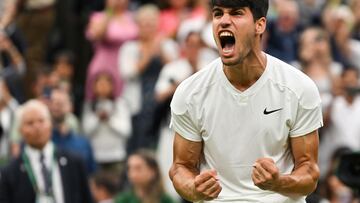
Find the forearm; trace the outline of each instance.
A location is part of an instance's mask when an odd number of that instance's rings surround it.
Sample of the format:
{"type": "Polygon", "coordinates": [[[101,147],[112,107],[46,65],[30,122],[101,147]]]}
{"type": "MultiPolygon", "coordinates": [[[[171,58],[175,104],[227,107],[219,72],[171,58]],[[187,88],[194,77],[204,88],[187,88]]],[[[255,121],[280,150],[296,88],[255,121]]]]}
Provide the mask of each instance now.
{"type": "Polygon", "coordinates": [[[103,19],[99,22],[95,23],[91,23],[93,24],[90,26],[89,34],[90,32],[90,39],[94,41],[99,41],[104,39],[107,29],[109,23],[111,19],[111,14],[106,14],[103,19]]]}
{"type": "Polygon", "coordinates": [[[12,63],[16,65],[16,67],[20,67],[23,63],[24,61],[22,56],[19,52],[16,47],[13,46],[9,48],[8,51],[7,51],[11,59],[12,63]]]}
{"type": "Polygon", "coordinates": [[[16,14],[17,10],[17,4],[9,1],[6,4],[5,11],[1,19],[0,20],[0,29],[5,29],[13,20],[16,14]]]}
{"type": "Polygon", "coordinates": [[[173,165],[170,170],[169,174],[175,189],[180,195],[182,197],[187,200],[191,202],[195,202],[201,200],[200,198],[197,194],[195,190],[195,176],[199,174],[199,171],[195,169],[191,170],[186,167],[182,165],[173,165]]]}
{"type": "Polygon", "coordinates": [[[314,191],[316,189],[317,183],[319,176],[319,169],[316,163],[306,163],[296,169],[289,175],[284,175],[279,177],[279,183],[274,189],[275,191],[288,196],[295,196],[299,195],[302,196],[308,195],[314,191]]]}

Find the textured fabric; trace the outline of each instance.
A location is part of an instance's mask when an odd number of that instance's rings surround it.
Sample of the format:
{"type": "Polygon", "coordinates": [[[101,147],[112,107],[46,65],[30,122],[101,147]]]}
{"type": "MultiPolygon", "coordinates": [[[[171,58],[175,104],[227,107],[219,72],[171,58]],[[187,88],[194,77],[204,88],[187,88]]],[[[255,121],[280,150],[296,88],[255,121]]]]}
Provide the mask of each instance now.
{"type": "Polygon", "coordinates": [[[264,191],[255,186],[251,178],[252,166],[258,158],[268,157],[273,159],[281,174],[290,174],[294,166],[289,141],[291,137],[303,136],[321,127],[322,123],[321,103],[318,91],[313,81],[300,71],[267,54],[267,66],[260,78],[250,87],[242,92],[238,90],[232,85],[224,74],[222,62],[219,58],[205,68],[196,73],[180,84],[175,93],[171,103],[172,117],[170,127],[186,139],[197,142],[204,142],[205,163],[201,169],[217,169],[222,190],[218,198],[212,202],[272,202],[276,203],[293,202],[299,203],[305,201],[303,197],[293,199],[271,191],[264,191]]]}

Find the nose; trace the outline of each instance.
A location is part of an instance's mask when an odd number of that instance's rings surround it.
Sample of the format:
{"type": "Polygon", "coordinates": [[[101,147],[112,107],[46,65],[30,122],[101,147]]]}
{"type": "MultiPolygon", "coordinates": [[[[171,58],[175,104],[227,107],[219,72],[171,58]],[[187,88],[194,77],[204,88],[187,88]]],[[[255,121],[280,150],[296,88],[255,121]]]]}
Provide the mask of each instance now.
{"type": "Polygon", "coordinates": [[[224,28],[229,26],[231,23],[231,16],[227,13],[225,13],[221,18],[220,24],[222,28],[223,27],[224,28]]]}

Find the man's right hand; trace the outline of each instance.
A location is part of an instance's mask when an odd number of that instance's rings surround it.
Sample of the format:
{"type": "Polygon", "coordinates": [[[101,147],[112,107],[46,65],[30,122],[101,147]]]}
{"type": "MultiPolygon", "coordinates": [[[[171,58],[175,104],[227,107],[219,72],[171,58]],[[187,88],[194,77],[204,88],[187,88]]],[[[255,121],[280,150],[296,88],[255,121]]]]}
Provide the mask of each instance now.
{"type": "Polygon", "coordinates": [[[219,178],[218,180],[217,172],[214,170],[205,170],[207,171],[202,171],[200,174],[195,177],[195,193],[196,193],[198,197],[197,199],[210,200],[217,198],[222,189],[222,188],[219,183],[219,178]]]}

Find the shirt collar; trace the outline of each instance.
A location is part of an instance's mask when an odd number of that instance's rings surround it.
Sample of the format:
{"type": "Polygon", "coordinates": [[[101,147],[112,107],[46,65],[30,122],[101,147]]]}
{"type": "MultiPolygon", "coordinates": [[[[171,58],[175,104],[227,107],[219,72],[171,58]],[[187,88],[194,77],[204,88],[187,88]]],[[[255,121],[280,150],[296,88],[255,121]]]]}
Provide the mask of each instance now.
{"type": "Polygon", "coordinates": [[[37,149],[28,145],[25,146],[25,151],[27,155],[30,159],[32,161],[39,161],[41,152],[43,152],[45,160],[46,165],[49,166],[51,165],[51,163],[53,156],[54,149],[54,145],[50,140],[44,147],[42,150],[37,149]]]}

